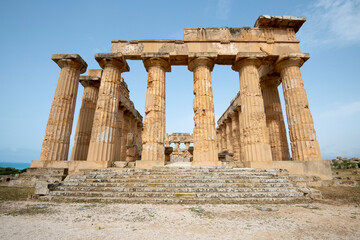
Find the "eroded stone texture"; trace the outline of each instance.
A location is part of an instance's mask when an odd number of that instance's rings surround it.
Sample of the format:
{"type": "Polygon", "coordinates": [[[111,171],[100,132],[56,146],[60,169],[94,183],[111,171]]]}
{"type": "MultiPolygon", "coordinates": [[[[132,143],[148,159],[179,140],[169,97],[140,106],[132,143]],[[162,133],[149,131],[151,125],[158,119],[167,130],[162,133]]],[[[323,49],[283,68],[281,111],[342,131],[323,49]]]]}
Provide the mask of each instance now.
{"type": "Polygon", "coordinates": [[[234,111],[230,113],[229,117],[231,118],[232,136],[233,149],[234,157],[233,155],[234,160],[239,161],[240,161],[240,139],[239,120],[239,116],[237,111],[234,111]]]}
{"type": "Polygon", "coordinates": [[[232,127],[232,122],[230,118],[226,118],[224,121],[226,130],[226,141],[227,151],[230,153],[234,153],[233,144],[232,127]]]}
{"type": "Polygon", "coordinates": [[[292,153],[293,160],[298,161],[322,161],[320,152],[319,145],[317,140],[312,117],[309,105],[300,70],[300,66],[309,58],[306,54],[296,54],[294,55],[290,55],[280,58],[277,64],[277,70],[280,72],[286,106],[287,120],[288,122],[292,153]]]}
{"type": "Polygon", "coordinates": [[[258,68],[260,65],[260,59],[264,58],[267,54],[259,53],[239,53],[233,66],[233,70],[238,71],[240,76],[240,92],[241,104],[240,135],[242,139],[241,146],[244,156],[241,156],[243,162],[263,162],[272,161],[271,149],[269,143],[269,137],[264,110],[264,105],[259,81],[258,68]]]}
{"type": "Polygon", "coordinates": [[[265,110],[266,119],[266,123],[269,130],[269,139],[272,153],[272,157],[273,161],[289,160],[290,159],[287,139],[285,125],[278,90],[278,86],[280,83],[280,76],[276,75],[266,75],[268,76],[262,77],[261,84],[265,110]]]}
{"type": "Polygon", "coordinates": [[[123,146],[123,140],[122,142],[123,134],[124,117],[124,113],[125,109],[123,106],[119,106],[119,107],[116,119],[116,124],[117,130],[115,136],[115,152],[114,161],[122,161],[121,157],[123,146]]]}
{"type": "Polygon", "coordinates": [[[71,155],[70,160],[81,160],[86,161],[87,157],[90,141],[92,129],[94,117],[98,96],[99,89],[102,72],[102,70],[98,70],[98,76],[92,76],[95,72],[94,70],[90,71],[90,69],[88,76],[80,76],[80,83],[83,85],[84,89],[82,100],[82,104],[79,113],[74,140],[74,144],[71,155]]]}
{"type": "Polygon", "coordinates": [[[171,71],[170,63],[165,59],[167,58],[152,57],[148,58],[144,58],[144,64],[148,73],[148,80],[146,97],[145,108],[145,117],[143,125],[143,130],[142,139],[143,143],[142,156],[142,160],[137,162],[137,167],[145,166],[146,167],[150,167],[156,165],[164,165],[165,161],[165,147],[164,149],[165,136],[165,73],[171,71]],[[149,164],[146,166],[141,164],[149,164]]]}
{"type": "Polygon", "coordinates": [[[226,128],[224,123],[222,123],[219,127],[219,128],[221,131],[221,144],[222,148],[221,151],[227,151],[227,147],[226,134],[226,128]]]}
{"type": "Polygon", "coordinates": [[[127,134],[126,151],[126,162],[132,162],[136,160],[137,160],[137,150],[136,139],[136,135],[133,133],[129,133],[127,134]]]}
{"type": "Polygon", "coordinates": [[[195,115],[194,119],[195,125],[193,132],[194,145],[193,160],[193,165],[204,166],[215,166],[220,165],[217,155],[218,151],[216,147],[216,135],[215,124],[214,109],[212,88],[211,73],[214,66],[214,62],[211,58],[203,57],[196,57],[190,61],[188,67],[194,74],[194,84],[193,91],[195,95],[193,102],[193,107],[195,115]]]}
{"type": "Polygon", "coordinates": [[[96,54],[95,57],[99,64],[103,69],[103,73],[99,91],[99,95],[95,113],[88,156],[87,161],[102,161],[110,163],[115,160],[115,139],[117,128],[117,115],[119,107],[121,73],[130,69],[121,54],[109,54],[96,54]]]}
{"type": "Polygon", "coordinates": [[[86,72],[87,65],[79,55],[75,54],[54,54],[52,56],[52,60],[57,63],[61,70],[49,116],[41,151],[40,161],[50,161],[67,160],[68,156],[69,146],[75,108],[79,78],[80,74],[86,72]]]}
{"type": "Polygon", "coordinates": [[[129,123],[130,121],[130,117],[131,113],[127,110],[126,109],[123,113],[122,131],[121,140],[120,160],[121,161],[126,161],[126,149],[127,139],[128,133],[131,133],[130,129],[130,125],[129,123]]]}

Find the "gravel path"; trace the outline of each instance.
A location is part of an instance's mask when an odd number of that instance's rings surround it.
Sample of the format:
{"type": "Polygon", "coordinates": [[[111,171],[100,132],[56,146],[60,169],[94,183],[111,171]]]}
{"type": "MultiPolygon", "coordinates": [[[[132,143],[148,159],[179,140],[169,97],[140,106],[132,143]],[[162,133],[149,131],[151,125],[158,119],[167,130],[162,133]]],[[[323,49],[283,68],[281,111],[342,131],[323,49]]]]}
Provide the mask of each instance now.
{"type": "Polygon", "coordinates": [[[318,209],[306,208],[307,204],[277,205],[266,204],[262,205],[162,205],[140,204],[96,204],[74,203],[46,203],[26,201],[22,202],[0,202],[0,239],[112,239],[182,239],[299,239],[360,239],[360,207],[352,205],[336,205],[320,203],[310,204],[318,209]]]}

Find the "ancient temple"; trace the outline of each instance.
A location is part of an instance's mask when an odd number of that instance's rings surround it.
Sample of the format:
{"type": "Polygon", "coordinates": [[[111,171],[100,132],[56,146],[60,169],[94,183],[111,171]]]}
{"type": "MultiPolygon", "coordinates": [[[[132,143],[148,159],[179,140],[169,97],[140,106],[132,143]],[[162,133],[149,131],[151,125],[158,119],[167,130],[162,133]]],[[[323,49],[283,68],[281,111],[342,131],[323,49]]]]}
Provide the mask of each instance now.
{"type": "Polygon", "coordinates": [[[193,143],[191,154],[191,166],[215,167],[224,165],[218,156],[225,152],[231,155],[234,167],[267,168],[284,168],[293,173],[326,177],[330,170],[328,162],[322,160],[300,68],[309,58],[309,53],[301,53],[296,34],[306,19],[302,17],[273,16],[261,15],[252,27],[233,28],[229,27],[213,28],[185,28],[183,40],[112,40],[111,45],[111,52],[94,54],[101,70],[89,70],[87,76],[79,76],[88,68],[85,62],[78,54],[56,54],[51,57],[59,66],[61,70],[45,133],[40,159],[32,162],[31,167],[68,168],[70,172],[86,169],[106,168],[116,166],[116,162],[131,162],[129,166],[137,168],[151,168],[157,166],[164,166],[169,160],[170,153],[166,148],[170,142],[174,142],[176,151],[182,141],[189,150],[189,142],[193,143]],[[181,140],[181,136],[167,136],[165,126],[165,98],[166,72],[179,65],[186,65],[193,74],[194,83],[193,87],[194,97],[193,103],[195,127],[187,139],[181,140]],[[239,86],[239,92],[219,120],[215,123],[211,72],[216,64],[229,65],[229,71],[239,72],[239,82],[234,78],[234,86],[239,86]],[[129,98],[129,92],[121,73],[130,71],[127,60],[141,60],[148,73],[144,121],[129,98]],[[69,145],[74,115],[76,97],[79,83],[85,88],[75,134],[75,143],[68,162],[69,145]],[[284,121],[278,90],[280,83],[283,90],[291,149],[289,150],[284,121]],[[290,162],[290,150],[293,155],[290,162]]]}

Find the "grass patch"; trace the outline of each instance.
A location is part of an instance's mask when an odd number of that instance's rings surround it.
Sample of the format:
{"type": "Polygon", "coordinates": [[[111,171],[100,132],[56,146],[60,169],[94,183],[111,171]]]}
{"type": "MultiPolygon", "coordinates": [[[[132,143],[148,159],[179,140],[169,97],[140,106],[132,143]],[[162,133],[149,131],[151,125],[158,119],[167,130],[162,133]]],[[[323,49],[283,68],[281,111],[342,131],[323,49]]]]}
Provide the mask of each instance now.
{"type": "Polygon", "coordinates": [[[0,201],[22,201],[26,200],[33,194],[35,189],[30,187],[2,187],[1,185],[0,190],[0,201]]]}
{"type": "Polygon", "coordinates": [[[55,212],[53,210],[48,208],[48,206],[44,205],[28,205],[24,208],[5,213],[5,215],[10,216],[21,216],[25,215],[29,216],[41,214],[51,214],[55,212]]]}
{"type": "Polygon", "coordinates": [[[339,186],[335,187],[318,187],[317,189],[321,191],[323,198],[323,199],[332,200],[340,203],[347,204],[355,204],[359,205],[360,203],[360,187],[342,187],[339,186]]]}

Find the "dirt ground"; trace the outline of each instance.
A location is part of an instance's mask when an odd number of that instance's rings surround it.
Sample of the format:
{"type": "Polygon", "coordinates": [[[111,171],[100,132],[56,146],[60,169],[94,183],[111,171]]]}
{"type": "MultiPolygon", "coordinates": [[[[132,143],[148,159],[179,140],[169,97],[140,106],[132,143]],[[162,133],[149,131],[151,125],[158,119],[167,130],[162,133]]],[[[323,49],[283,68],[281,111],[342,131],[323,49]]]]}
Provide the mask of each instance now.
{"type": "Polygon", "coordinates": [[[98,203],[94,204],[78,203],[48,203],[33,201],[1,201],[0,206],[0,233],[1,239],[134,239],[252,239],[360,239],[360,207],[357,203],[337,204],[333,202],[320,202],[305,204],[279,205],[281,204],[247,205],[162,205],[140,204],[104,204],[98,203]]]}

